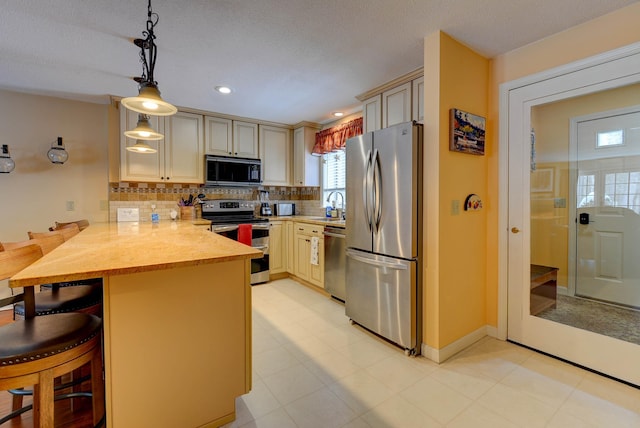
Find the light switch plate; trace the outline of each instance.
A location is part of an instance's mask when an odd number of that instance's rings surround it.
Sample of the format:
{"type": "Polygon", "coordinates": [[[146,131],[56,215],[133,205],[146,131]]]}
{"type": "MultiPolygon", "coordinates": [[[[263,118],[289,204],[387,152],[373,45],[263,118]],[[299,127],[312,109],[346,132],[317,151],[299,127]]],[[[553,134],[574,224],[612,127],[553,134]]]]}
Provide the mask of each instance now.
{"type": "Polygon", "coordinates": [[[139,221],[139,208],[117,208],[117,222],[135,222],[139,221]]]}

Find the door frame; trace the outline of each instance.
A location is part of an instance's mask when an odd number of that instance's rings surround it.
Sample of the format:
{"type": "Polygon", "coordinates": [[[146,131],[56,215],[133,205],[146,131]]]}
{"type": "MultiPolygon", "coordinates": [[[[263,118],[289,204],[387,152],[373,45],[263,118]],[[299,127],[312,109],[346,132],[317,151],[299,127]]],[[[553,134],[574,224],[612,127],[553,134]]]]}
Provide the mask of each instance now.
{"type": "MultiPolygon", "coordinates": [[[[519,150],[531,140],[525,137],[530,133],[530,116],[515,118],[510,115],[510,109],[515,101],[512,95],[516,92],[530,92],[520,96],[517,103],[521,111],[530,111],[530,106],[536,104],[535,85],[546,84],[554,87],[557,99],[569,98],[580,92],[587,93],[586,86],[592,92],[618,86],[640,82],[640,70],[618,68],[617,61],[640,56],[640,43],[635,43],[627,46],[501,84],[499,88],[499,162],[498,239],[498,322],[497,337],[506,341],[509,335],[508,326],[510,317],[523,316],[519,308],[509,310],[509,299],[514,297],[513,290],[509,291],[509,253],[510,227],[525,226],[524,217],[519,225],[510,225],[509,212],[509,176],[510,136],[514,126],[519,127],[521,144],[519,150]],[[616,85],[610,82],[616,78],[616,85]]],[[[519,246],[523,255],[529,256],[529,249],[525,246],[529,244],[528,225],[519,242],[510,244],[519,246]]],[[[521,281],[528,281],[528,272],[521,272],[521,281]]],[[[524,198],[523,208],[529,207],[528,199],[524,198]]],[[[524,184],[528,185],[529,181],[527,176],[524,184]]],[[[529,212],[523,209],[524,214],[529,212]]],[[[551,101],[549,97],[546,102],[551,101]]]]}

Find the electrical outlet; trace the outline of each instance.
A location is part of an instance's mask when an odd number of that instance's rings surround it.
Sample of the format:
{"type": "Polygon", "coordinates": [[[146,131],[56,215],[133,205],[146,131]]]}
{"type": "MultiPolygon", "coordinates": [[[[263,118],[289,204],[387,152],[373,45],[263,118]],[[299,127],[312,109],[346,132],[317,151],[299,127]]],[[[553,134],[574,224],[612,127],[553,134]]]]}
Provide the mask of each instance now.
{"type": "Polygon", "coordinates": [[[451,203],[451,214],[454,215],[459,215],[460,211],[460,201],[458,200],[452,200],[451,203]]]}
{"type": "Polygon", "coordinates": [[[566,208],[566,199],[564,198],[554,198],[554,208],[566,208]]]}
{"type": "Polygon", "coordinates": [[[74,211],[75,209],[75,201],[66,201],[66,210],[69,211],[74,211]]]}

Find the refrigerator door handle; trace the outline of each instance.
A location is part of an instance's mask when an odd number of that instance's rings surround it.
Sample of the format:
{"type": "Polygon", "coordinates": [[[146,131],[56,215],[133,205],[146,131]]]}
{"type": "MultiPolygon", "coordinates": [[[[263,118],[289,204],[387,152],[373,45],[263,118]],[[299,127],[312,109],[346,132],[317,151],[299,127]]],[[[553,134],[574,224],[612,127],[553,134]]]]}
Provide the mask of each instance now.
{"type": "Polygon", "coordinates": [[[355,260],[368,264],[376,266],[381,267],[398,270],[407,270],[409,267],[405,264],[394,262],[390,262],[382,260],[376,259],[372,259],[367,257],[361,256],[351,250],[347,250],[346,253],[347,257],[353,258],[355,260]]]}
{"type": "Polygon", "coordinates": [[[380,168],[379,153],[377,149],[375,149],[373,157],[372,165],[373,171],[373,184],[374,206],[372,216],[372,223],[375,224],[376,231],[379,231],[379,228],[381,216],[381,204],[382,196],[381,175],[380,168]]]}
{"type": "Polygon", "coordinates": [[[372,155],[370,149],[367,154],[367,158],[364,177],[363,178],[363,187],[362,185],[363,196],[362,194],[363,200],[364,208],[367,225],[370,232],[372,231],[372,217],[370,207],[370,197],[369,193],[370,189],[370,175],[372,160],[372,155]]]}

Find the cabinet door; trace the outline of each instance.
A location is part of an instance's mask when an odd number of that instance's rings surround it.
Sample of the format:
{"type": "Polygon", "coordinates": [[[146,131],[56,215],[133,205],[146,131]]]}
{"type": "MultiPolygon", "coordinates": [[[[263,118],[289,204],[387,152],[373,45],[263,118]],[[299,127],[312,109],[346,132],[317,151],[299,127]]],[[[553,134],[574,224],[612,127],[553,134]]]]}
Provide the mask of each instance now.
{"type": "Polygon", "coordinates": [[[254,123],[243,122],[239,121],[233,121],[233,156],[249,158],[259,158],[258,131],[258,125],[254,123]]]}
{"type": "Polygon", "coordinates": [[[203,175],[204,161],[203,116],[179,111],[176,115],[170,116],[165,125],[165,138],[167,143],[165,149],[165,172],[167,181],[181,183],[204,183],[203,175]]]}
{"type": "Polygon", "coordinates": [[[292,221],[285,221],[286,233],[285,232],[286,239],[286,246],[285,250],[286,258],[286,268],[287,272],[291,274],[295,274],[294,260],[295,250],[294,239],[295,241],[294,224],[292,221]]]}
{"type": "Polygon", "coordinates": [[[324,239],[319,239],[318,248],[318,265],[310,264],[309,278],[309,282],[319,287],[324,288],[324,239]]]}
{"type": "Polygon", "coordinates": [[[411,120],[411,95],[412,93],[411,82],[407,82],[406,84],[391,89],[382,93],[382,127],[385,128],[395,124],[406,122],[411,120]]]}
{"type": "Polygon", "coordinates": [[[290,137],[290,129],[267,126],[260,125],[260,149],[262,162],[263,180],[263,185],[290,185],[290,154],[291,150],[290,137]]]}
{"type": "Polygon", "coordinates": [[[310,237],[297,233],[295,237],[295,244],[294,275],[304,280],[309,280],[310,260],[310,237]]]}
{"type": "Polygon", "coordinates": [[[270,222],[269,241],[269,266],[271,274],[281,273],[286,271],[284,254],[285,244],[284,234],[285,230],[283,226],[283,222],[278,221],[270,222]]]}
{"type": "Polygon", "coordinates": [[[293,169],[294,173],[293,186],[320,186],[320,163],[321,157],[312,155],[313,148],[315,144],[315,140],[316,130],[309,127],[302,127],[294,130],[293,155],[293,169]]]}
{"type": "Polygon", "coordinates": [[[363,121],[364,133],[377,130],[382,128],[382,95],[378,95],[363,101],[363,121]]]}
{"type": "Polygon", "coordinates": [[[424,77],[421,77],[412,81],[412,104],[413,102],[412,111],[412,119],[420,123],[424,123],[424,77]]]}
{"type": "Polygon", "coordinates": [[[205,153],[209,154],[227,156],[233,156],[233,125],[232,120],[228,119],[206,116],[205,117],[205,153]]]}
{"type": "MultiPolygon", "coordinates": [[[[125,136],[124,131],[135,128],[138,118],[138,113],[132,111],[120,106],[120,179],[122,181],[164,182],[164,152],[165,140],[147,141],[147,144],[157,150],[156,153],[137,153],[126,150],[126,147],[134,145],[136,141],[125,136]]],[[[150,116],[150,123],[152,127],[160,133],[164,133],[164,117],[150,116]]]]}

